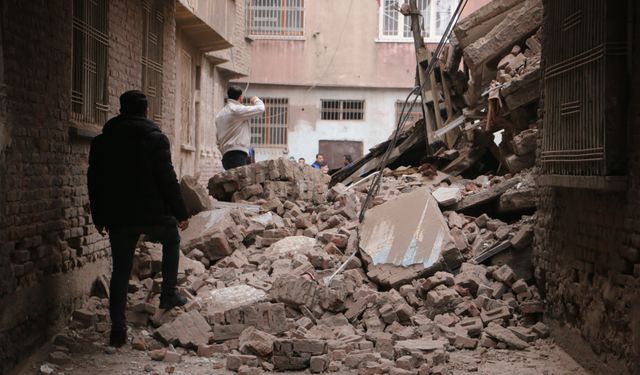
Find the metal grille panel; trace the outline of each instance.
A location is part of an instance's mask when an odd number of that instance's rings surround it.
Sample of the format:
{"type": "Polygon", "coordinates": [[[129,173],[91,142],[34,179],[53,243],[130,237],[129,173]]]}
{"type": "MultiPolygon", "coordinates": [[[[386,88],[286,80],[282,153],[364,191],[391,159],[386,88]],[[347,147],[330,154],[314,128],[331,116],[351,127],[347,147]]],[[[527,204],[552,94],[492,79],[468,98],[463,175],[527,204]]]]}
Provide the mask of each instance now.
{"type": "Polygon", "coordinates": [[[251,36],[279,36],[284,37],[299,36],[303,36],[304,32],[304,0],[246,0],[247,4],[246,9],[247,13],[246,20],[246,26],[247,34],[251,36]]]}
{"type": "MultiPolygon", "coordinates": [[[[412,126],[423,117],[422,110],[419,102],[415,102],[412,106],[410,102],[406,107],[403,116],[407,116],[407,119],[405,123],[410,125],[408,126],[412,126]]],[[[396,125],[399,122],[402,111],[404,105],[404,101],[397,101],[395,105],[395,121],[396,125]]]]}
{"type": "Polygon", "coordinates": [[[194,135],[194,122],[192,119],[193,91],[192,76],[192,60],[191,55],[184,50],[180,50],[180,101],[181,137],[183,144],[192,146],[194,135]]]}
{"type": "Polygon", "coordinates": [[[108,48],[109,44],[107,14],[108,4],[106,0],[74,0],[72,12],[73,26],[72,55],[72,75],[71,114],[73,119],[82,122],[99,124],[106,121],[108,110],[107,73],[108,48]]]}
{"type": "Polygon", "coordinates": [[[163,49],[164,17],[162,11],[163,0],[143,0],[143,6],[144,11],[143,20],[143,36],[142,67],[142,88],[148,98],[149,105],[148,110],[148,116],[158,124],[162,123],[163,64],[163,49]]]}
{"type": "MultiPolygon", "coordinates": [[[[261,116],[253,118],[250,122],[251,128],[251,143],[252,147],[276,147],[281,148],[288,145],[288,135],[289,107],[288,98],[262,98],[265,105],[265,112],[261,116]]],[[[248,104],[248,100],[245,100],[245,104],[248,104]]]]}
{"type": "Polygon", "coordinates": [[[321,100],[321,120],[364,120],[365,104],[365,100],[321,100]]]}
{"type": "Polygon", "coordinates": [[[545,6],[544,74],[545,90],[544,100],[545,108],[541,155],[542,173],[548,175],[577,176],[601,176],[625,174],[626,104],[626,91],[623,84],[627,72],[626,21],[626,8],[620,4],[608,6],[606,0],[547,0],[545,6]]]}
{"type": "MultiPolygon", "coordinates": [[[[432,39],[438,38],[443,34],[457,4],[457,0],[417,0],[416,4],[421,13],[422,31],[422,36],[432,39]]],[[[402,16],[398,11],[400,4],[408,4],[410,0],[381,0],[380,17],[381,17],[380,26],[380,36],[387,39],[412,40],[411,23],[410,16],[402,16]]]]}

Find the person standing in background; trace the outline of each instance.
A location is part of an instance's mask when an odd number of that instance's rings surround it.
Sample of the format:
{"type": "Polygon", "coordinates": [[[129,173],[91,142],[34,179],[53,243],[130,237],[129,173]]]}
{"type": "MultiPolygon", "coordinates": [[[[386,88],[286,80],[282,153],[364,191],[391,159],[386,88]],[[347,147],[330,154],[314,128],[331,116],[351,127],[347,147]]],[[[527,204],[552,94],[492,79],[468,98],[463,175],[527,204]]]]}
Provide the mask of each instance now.
{"type": "Polygon", "coordinates": [[[310,166],[315,169],[320,169],[322,165],[324,162],[324,155],[320,153],[319,153],[317,154],[316,155],[316,159],[314,163],[310,166]]]}
{"type": "Polygon", "coordinates": [[[251,106],[242,104],[243,100],[243,92],[238,86],[230,86],[227,92],[228,99],[226,105],[216,116],[215,121],[217,129],[217,136],[219,148],[223,156],[222,163],[225,170],[247,165],[250,159],[250,154],[251,132],[249,120],[254,117],[258,116],[265,112],[265,105],[259,98],[255,96],[250,99],[251,106]]]}

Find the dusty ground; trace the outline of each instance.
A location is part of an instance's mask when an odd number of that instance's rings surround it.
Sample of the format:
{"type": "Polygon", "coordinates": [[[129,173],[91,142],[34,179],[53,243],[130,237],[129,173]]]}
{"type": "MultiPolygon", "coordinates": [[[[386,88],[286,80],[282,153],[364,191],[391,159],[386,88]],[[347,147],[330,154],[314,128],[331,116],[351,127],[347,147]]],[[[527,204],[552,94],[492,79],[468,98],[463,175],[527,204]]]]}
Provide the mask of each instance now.
{"type": "MultiPolygon", "coordinates": [[[[452,351],[448,366],[454,375],[465,374],[510,375],[539,375],[590,374],[551,340],[544,340],[524,351],[478,349],[474,351],[452,351]]],[[[178,375],[233,374],[235,373],[224,370],[225,356],[214,358],[203,358],[187,355],[183,356],[183,362],[178,364],[169,364],[151,361],[145,352],[132,350],[128,345],[114,353],[109,351],[101,341],[86,344],[81,352],[71,354],[72,362],[60,368],[65,375],[106,375],[165,374],[172,373],[178,375]]],[[[38,369],[49,353],[51,347],[45,346],[41,351],[24,363],[10,375],[27,375],[38,374],[38,369]]],[[[286,374],[303,374],[304,372],[290,372],[286,374]]],[[[342,371],[341,374],[358,373],[342,371]]]]}

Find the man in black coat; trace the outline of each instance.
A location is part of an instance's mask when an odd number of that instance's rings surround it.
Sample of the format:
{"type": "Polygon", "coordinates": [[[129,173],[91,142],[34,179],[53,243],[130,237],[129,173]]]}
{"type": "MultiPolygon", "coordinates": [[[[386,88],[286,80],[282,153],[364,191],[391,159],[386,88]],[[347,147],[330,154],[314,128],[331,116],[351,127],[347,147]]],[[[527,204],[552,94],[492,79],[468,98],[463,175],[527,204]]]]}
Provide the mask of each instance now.
{"type": "Polygon", "coordinates": [[[161,242],[163,248],[162,271],[163,280],[159,308],[168,309],[186,304],[186,299],[176,292],[180,237],[178,229],[185,230],[188,225],[188,215],[172,163],[169,140],[154,123],[147,118],[147,98],[140,90],[126,91],[120,98],[120,115],[111,119],[104,125],[102,133],[93,140],[89,156],[88,183],[92,217],[97,230],[104,235],[109,234],[112,252],[113,269],[110,287],[110,315],[112,323],[110,345],[121,346],[127,341],[125,314],[128,286],[135,247],[142,233],[153,240],[161,242]]]}

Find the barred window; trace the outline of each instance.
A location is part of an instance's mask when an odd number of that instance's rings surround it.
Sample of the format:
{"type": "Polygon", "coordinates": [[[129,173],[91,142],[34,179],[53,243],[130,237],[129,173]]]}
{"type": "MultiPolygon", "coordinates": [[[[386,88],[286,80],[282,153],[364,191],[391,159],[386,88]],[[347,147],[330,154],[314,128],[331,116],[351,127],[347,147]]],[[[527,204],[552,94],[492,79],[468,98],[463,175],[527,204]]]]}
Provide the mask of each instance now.
{"type": "MultiPolygon", "coordinates": [[[[251,147],[268,147],[272,146],[277,147],[286,146],[288,141],[288,123],[289,119],[288,115],[289,107],[288,98],[262,98],[265,105],[265,111],[261,116],[250,119],[251,133],[251,147]]],[[[245,99],[245,104],[249,103],[248,99],[245,99]]]]}
{"type": "Polygon", "coordinates": [[[365,100],[321,100],[321,120],[364,120],[364,114],[365,100]]]}
{"type": "Polygon", "coordinates": [[[586,0],[570,3],[550,1],[545,2],[544,32],[558,37],[543,39],[543,49],[545,57],[543,65],[544,93],[544,110],[540,159],[540,170],[539,185],[600,189],[622,190],[627,188],[628,158],[627,152],[629,89],[629,35],[626,24],[618,20],[626,18],[627,5],[611,6],[607,0],[586,0]],[[604,16],[588,18],[593,14],[604,16]]]}
{"type": "MultiPolygon", "coordinates": [[[[405,123],[406,124],[412,125],[419,120],[422,119],[423,115],[420,102],[418,99],[412,106],[412,102],[410,102],[405,106],[405,110],[404,115],[408,114],[407,119],[405,123]]],[[[404,101],[397,101],[395,105],[395,119],[397,124],[400,119],[400,115],[402,114],[402,110],[404,105],[404,101]]]]}
{"type": "Polygon", "coordinates": [[[73,0],[72,18],[73,22],[71,113],[72,119],[82,122],[96,124],[105,122],[108,114],[108,98],[107,71],[108,49],[109,44],[107,14],[108,4],[107,0],[73,0]]]}
{"type": "Polygon", "coordinates": [[[304,32],[304,0],[246,0],[247,4],[246,9],[247,13],[246,18],[246,31],[249,36],[268,37],[290,37],[303,36],[304,32]]]}
{"type": "MultiPolygon", "coordinates": [[[[423,27],[422,36],[427,38],[432,41],[437,41],[443,35],[457,5],[457,0],[417,0],[417,6],[421,13],[422,17],[420,17],[423,27]]],[[[382,0],[379,13],[379,36],[381,40],[402,41],[412,41],[411,23],[410,16],[404,16],[398,12],[398,8],[404,3],[409,3],[409,0],[382,0]]]]}
{"type": "Polygon", "coordinates": [[[192,107],[193,103],[193,89],[192,66],[192,58],[190,54],[184,50],[180,50],[179,79],[180,85],[179,89],[180,99],[180,109],[181,135],[182,144],[191,146],[194,142],[194,121],[192,121],[192,117],[193,111],[192,107]]]}
{"type": "Polygon", "coordinates": [[[163,80],[163,41],[164,21],[162,5],[164,1],[158,0],[143,0],[143,7],[144,11],[143,20],[143,40],[142,63],[142,88],[148,98],[148,117],[160,125],[162,122],[162,102],[163,80]]]}

